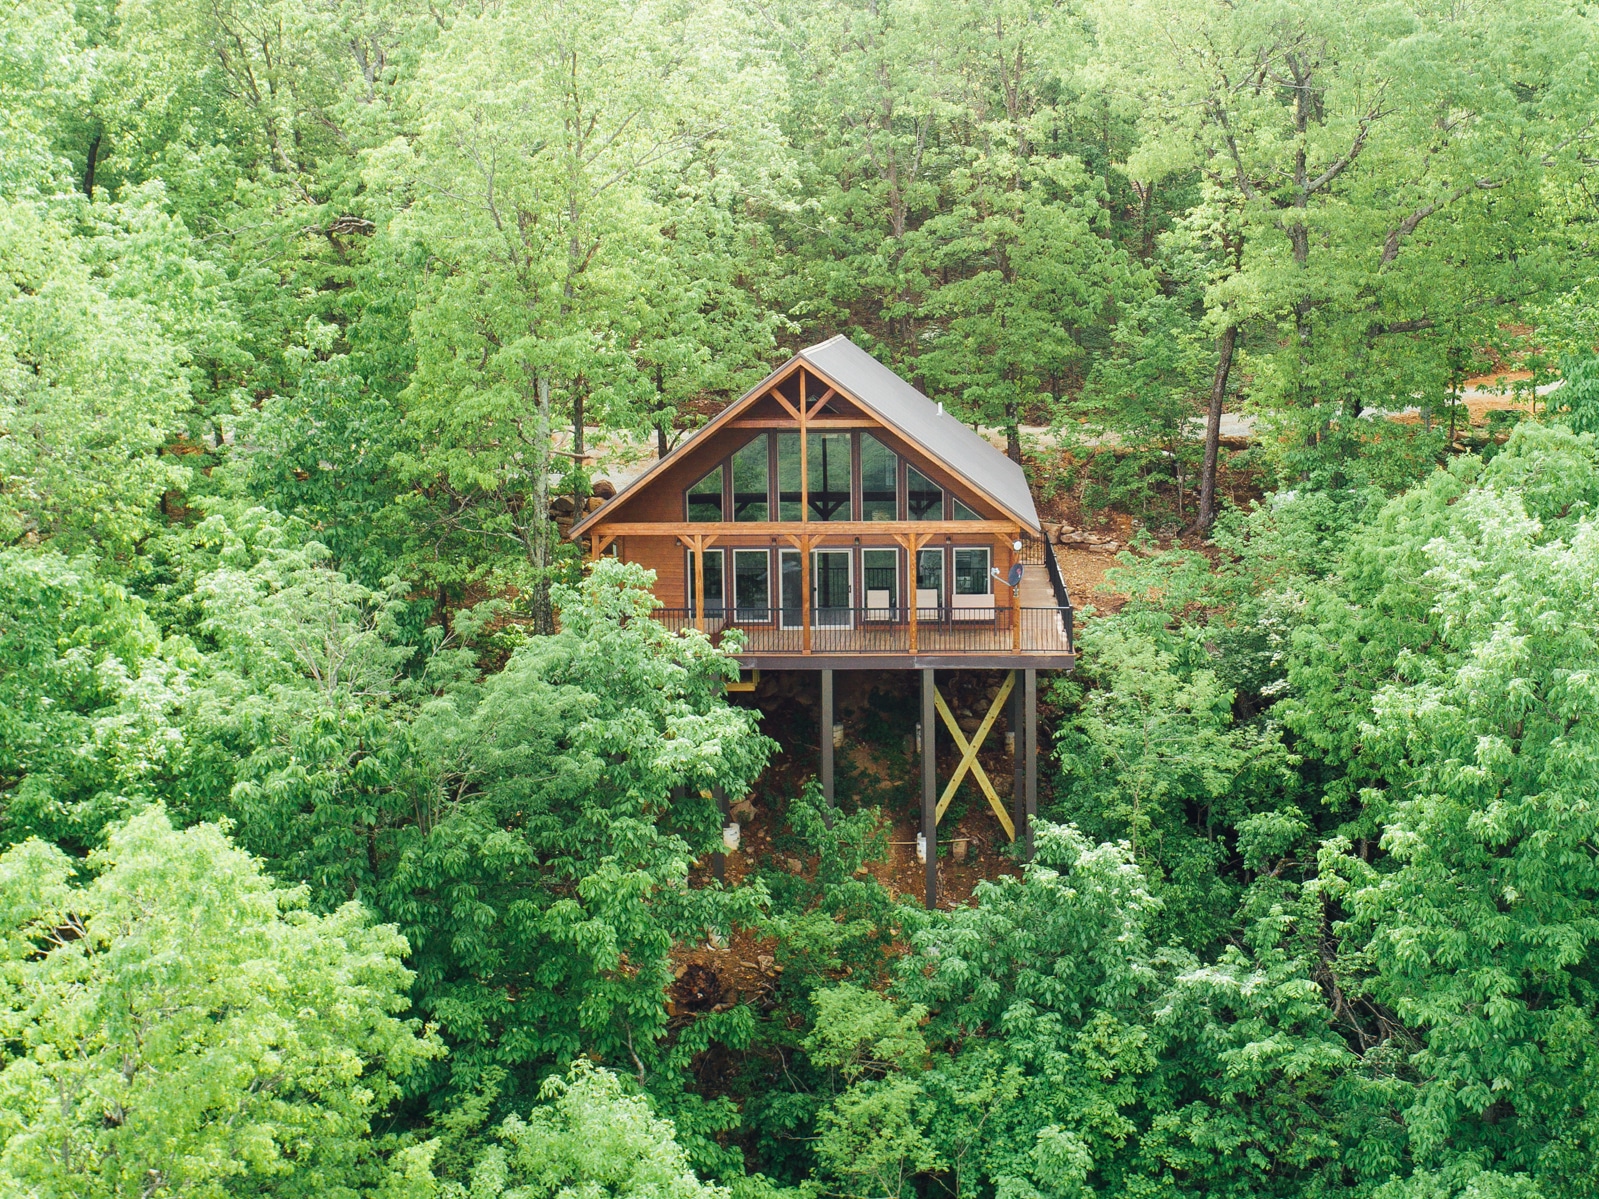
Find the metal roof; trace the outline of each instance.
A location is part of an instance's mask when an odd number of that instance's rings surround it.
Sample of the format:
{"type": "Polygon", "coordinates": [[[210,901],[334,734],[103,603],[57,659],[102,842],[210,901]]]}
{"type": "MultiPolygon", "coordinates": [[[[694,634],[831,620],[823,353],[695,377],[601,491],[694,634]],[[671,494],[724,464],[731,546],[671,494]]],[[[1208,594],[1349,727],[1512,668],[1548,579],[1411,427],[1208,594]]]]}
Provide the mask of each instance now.
{"type": "Polygon", "coordinates": [[[1039,518],[1023,469],[967,425],[946,412],[925,395],[842,334],[800,351],[797,356],[907,439],[1018,517],[1035,533],[1042,533],[1039,518]]]}
{"type": "Polygon", "coordinates": [[[797,361],[805,364],[869,412],[983,494],[1002,506],[1036,536],[1043,530],[1022,468],[971,428],[949,414],[905,380],[841,334],[800,351],[619,492],[601,508],[574,524],[568,536],[575,537],[603,518],[664,469],[666,465],[766,393],[797,361]]]}

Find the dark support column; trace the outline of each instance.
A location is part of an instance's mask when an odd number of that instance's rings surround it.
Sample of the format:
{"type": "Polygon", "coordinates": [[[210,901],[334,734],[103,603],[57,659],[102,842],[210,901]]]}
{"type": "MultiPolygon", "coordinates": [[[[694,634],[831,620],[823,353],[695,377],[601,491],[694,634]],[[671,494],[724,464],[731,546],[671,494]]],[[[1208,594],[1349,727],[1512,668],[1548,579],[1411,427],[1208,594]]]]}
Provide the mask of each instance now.
{"type": "MultiPolygon", "coordinates": [[[[1025,825],[1024,797],[1026,746],[1023,716],[1023,687],[1014,677],[1009,700],[1008,723],[1012,735],[1013,755],[1013,786],[1011,802],[1011,818],[1018,840],[1022,838],[1025,825]]],[[[1018,672],[1012,671],[1012,677],[1018,672]]]]}
{"type": "MultiPolygon", "coordinates": [[[[730,808],[722,788],[718,786],[712,789],[712,793],[717,805],[720,818],[720,824],[717,835],[720,839],[722,829],[728,823],[730,808]]],[[[719,851],[714,855],[713,864],[714,877],[720,882],[725,881],[726,853],[719,851]]]]}
{"type": "Polygon", "coordinates": [[[1025,766],[1025,805],[1026,825],[1025,854],[1027,861],[1033,858],[1033,827],[1037,812],[1037,684],[1035,668],[1026,668],[1025,672],[1024,701],[1024,721],[1026,737],[1025,766]]]}
{"type": "Polygon", "coordinates": [[[832,669],[822,669],[821,674],[821,703],[820,782],[826,805],[829,823],[835,802],[833,726],[835,721],[834,710],[834,673],[832,669]]]}
{"type": "Polygon", "coordinates": [[[925,904],[930,909],[935,907],[937,898],[937,841],[936,810],[937,801],[936,756],[936,743],[935,677],[933,669],[922,669],[922,829],[925,840],[925,904]]]}

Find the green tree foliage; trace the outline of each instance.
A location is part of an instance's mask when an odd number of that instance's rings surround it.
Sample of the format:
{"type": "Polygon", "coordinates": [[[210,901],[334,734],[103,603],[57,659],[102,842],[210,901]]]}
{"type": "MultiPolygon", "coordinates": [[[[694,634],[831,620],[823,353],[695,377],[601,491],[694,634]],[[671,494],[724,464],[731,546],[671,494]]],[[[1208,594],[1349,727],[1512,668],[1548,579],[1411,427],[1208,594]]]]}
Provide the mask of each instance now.
{"type": "Polygon", "coordinates": [[[485,1150],[466,1188],[445,1188],[441,1194],[469,1199],[492,1199],[501,1195],[538,1196],[601,1194],[621,1199],[715,1199],[726,1190],[700,1182],[690,1167],[671,1124],[652,1113],[645,1098],[627,1091],[617,1076],[580,1059],[564,1077],[551,1076],[540,1091],[541,1102],[525,1119],[512,1114],[496,1129],[496,1143],[485,1150]]]}
{"type": "Polygon", "coordinates": [[[1299,1199],[1564,1199],[1593,1193],[1594,721],[1590,692],[1599,493],[1592,268],[1594,25],[1589,12],[1546,0],[1480,5],[983,0],[474,3],[410,0],[41,0],[0,6],[0,1087],[0,1188],[24,1194],[645,1195],[812,1195],[1299,1199]],[[898,903],[888,843],[913,815],[896,774],[863,806],[826,807],[799,751],[761,789],[762,820],[723,887],[710,874],[726,800],[750,795],[778,747],[727,693],[735,645],[658,624],[647,572],[606,559],[588,568],[557,536],[552,497],[588,497],[594,448],[669,447],[794,346],[846,331],[1031,466],[1044,499],[1072,480],[1084,517],[1106,503],[1168,535],[1198,516],[1209,544],[1137,545],[1112,577],[1125,605],[1079,622],[1079,670],[1043,689],[1050,742],[1035,861],[1007,866],[952,911],[898,903]],[[1464,380],[1498,365],[1562,386],[1498,420],[1480,459],[1458,444],[1464,380]],[[1262,435],[1229,481],[1261,502],[1214,516],[1221,408],[1244,403],[1262,435]],[[679,974],[739,962],[737,988],[689,1004],[679,974]]]}
{"type": "Polygon", "coordinates": [[[430,480],[449,495],[446,530],[476,549],[479,560],[531,585],[536,627],[550,631],[548,585],[558,546],[548,513],[554,432],[564,409],[577,436],[593,415],[615,425],[643,424],[630,414],[642,404],[658,423],[662,392],[639,366],[686,366],[670,347],[682,324],[716,301],[713,287],[673,285],[673,276],[708,248],[695,206],[716,203],[731,184],[713,181],[712,172],[738,169],[750,136],[760,141],[766,73],[736,45],[742,22],[730,6],[664,5],[643,8],[583,0],[574,3],[518,5],[455,23],[427,60],[412,97],[421,127],[417,139],[394,141],[372,160],[389,191],[405,199],[396,230],[426,269],[412,322],[418,365],[406,394],[406,417],[420,440],[401,468],[409,478],[430,480]],[[637,319],[652,303],[681,305],[675,317],[637,319]],[[678,235],[702,242],[684,254],[671,245],[678,235]]]}
{"type": "Polygon", "coordinates": [[[123,554],[152,529],[162,492],[183,485],[188,472],[173,458],[160,453],[179,428],[179,415],[188,398],[181,346],[164,335],[156,309],[141,295],[113,296],[93,274],[81,243],[33,203],[0,205],[0,431],[0,541],[51,539],[70,552],[98,542],[111,554],[123,554]]]}
{"type": "Polygon", "coordinates": [[[306,888],[281,889],[213,825],[175,831],[158,808],[120,825],[87,863],[95,877],[79,884],[71,860],[47,843],[29,839],[0,855],[0,911],[4,912],[4,950],[0,965],[0,1094],[0,1175],[17,1194],[86,1196],[208,1194],[357,1195],[380,1183],[386,1170],[371,1124],[400,1093],[406,1077],[441,1050],[404,1012],[411,973],[400,963],[407,946],[392,926],[375,926],[358,903],[321,917],[306,911],[306,888]]]}
{"type": "Polygon", "coordinates": [[[98,576],[92,563],[10,549],[0,552],[0,806],[7,843],[36,836],[80,850],[99,843],[106,826],[128,814],[130,799],[150,794],[153,782],[176,747],[172,713],[181,693],[181,676],[156,654],[159,633],[137,597],[98,576]]]}

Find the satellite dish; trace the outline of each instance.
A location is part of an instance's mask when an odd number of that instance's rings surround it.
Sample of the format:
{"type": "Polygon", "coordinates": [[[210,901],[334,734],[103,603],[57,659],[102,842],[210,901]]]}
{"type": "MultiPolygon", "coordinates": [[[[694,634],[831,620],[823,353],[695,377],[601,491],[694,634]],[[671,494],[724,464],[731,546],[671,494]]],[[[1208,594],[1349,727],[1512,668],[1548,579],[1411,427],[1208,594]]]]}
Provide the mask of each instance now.
{"type": "Polygon", "coordinates": [[[1016,562],[1012,567],[1006,581],[1009,587],[1013,589],[1019,586],[1023,576],[1024,567],[1022,563],[1016,562]]]}

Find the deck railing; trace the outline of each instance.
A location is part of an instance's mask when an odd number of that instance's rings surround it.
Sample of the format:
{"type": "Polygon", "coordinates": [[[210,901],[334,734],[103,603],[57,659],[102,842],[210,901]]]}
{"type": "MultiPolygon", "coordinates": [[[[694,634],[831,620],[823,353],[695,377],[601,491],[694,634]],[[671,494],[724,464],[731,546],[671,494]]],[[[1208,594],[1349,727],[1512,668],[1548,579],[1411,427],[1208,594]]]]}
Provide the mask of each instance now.
{"type": "Polygon", "coordinates": [[[1063,615],[1067,641],[1073,644],[1073,611],[1071,601],[1055,555],[1053,545],[1047,537],[1042,541],[1044,561],[1056,602],[1063,615]]]}
{"type": "MultiPolygon", "coordinates": [[[[1069,607],[1025,608],[956,607],[918,608],[913,650],[910,612],[904,607],[812,609],[809,647],[812,655],[985,654],[1013,652],[1058,654],[1071,652],[1072,615],[1069,607]]],[[[805,633],[800,610],[754,609],[708,609],[703,616],[703,630],[718,642],[727,630],[737,629],[745,639],[742,653],[752,655],[792,655],[805,653],[805,633]]],[[[652,617],[675,633],[696,627],[695,612],[687,609],[657,609],[652,617]]]]}

